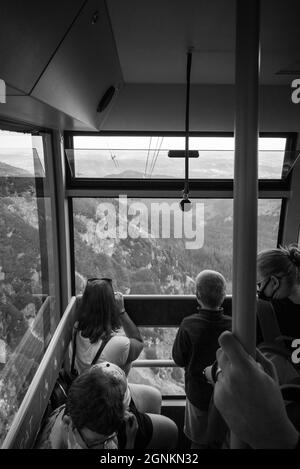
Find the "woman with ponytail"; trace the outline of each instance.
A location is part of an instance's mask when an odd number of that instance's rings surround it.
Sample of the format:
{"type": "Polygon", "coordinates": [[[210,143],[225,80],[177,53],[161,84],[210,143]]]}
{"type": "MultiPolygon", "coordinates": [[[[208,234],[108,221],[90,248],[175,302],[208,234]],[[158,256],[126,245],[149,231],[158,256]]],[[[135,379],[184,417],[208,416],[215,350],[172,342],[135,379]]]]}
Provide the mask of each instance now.
{"type": "Polygon", "coordinates": [[[257,258],[258,282],[258,295],[260,299],[269,300],[271,301],[277,317],[280,330],[283,335],[291,337],[300,337],[300,250],[298,246],[292,245],[286,247],[281,247],[277,249],[266,250],[259,253],[257,258]]]}

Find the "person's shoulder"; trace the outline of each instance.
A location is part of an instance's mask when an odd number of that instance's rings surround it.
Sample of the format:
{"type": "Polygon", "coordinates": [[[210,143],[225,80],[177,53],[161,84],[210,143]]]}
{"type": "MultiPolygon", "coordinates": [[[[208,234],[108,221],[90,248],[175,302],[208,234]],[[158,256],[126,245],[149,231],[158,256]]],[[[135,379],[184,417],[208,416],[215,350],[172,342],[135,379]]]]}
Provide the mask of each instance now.
{"type": "Polygon", "coordinates": [[[184,327],[189,325],[196,319],[197,315],[197,313],[195,313],[188,316],[185,316],[182,320],[180,326],[180,327],[184,327]]]}
{"type": "Polygon", "coordinates": [[[63,414],[65,409],[65,405],[62,405],[53,411],[49,417],[45,421],[40,431],[35,445],[35,449],[54,449],[52,444],[53,440],[54,433],[60,431],[60,425],[63,414]]]}
{"type": "Polygon", "coordinates": [[[184,317],[181,323],[179,328],[182,330],[190,331],[192,327],[198,327],[198,326],[201,321],[201,319],[199,313],[194,313],[190,315],[185,317],[184,317]]]}
{"type": "Polygon", "coordinates": [[[277,314],[284,313],[284,315],[287,311],[289,314],[295,310],[298,314],[300,310],[300,304],[297,304],[288,298],[283,298],[281,299],[275,299],[271,302],[274,309],[277,314]]]}
{"type": "Polygon", "coordinates": [[[125,335],[123,335],[116,333],[114,334],[113,334],[108,343],[109,343],[112,345],[126,345],[130,344],[130,339],[125,335]]]}
{"type": "Polygon", "coordinates": [[[223,313],[222,317],[225,322],[231,323],[232,321],[232,317],[228,315],[224,314],[223,313]]]}
{"type": "Polygon", "coordinates": [[[231,330],[232,324],[232,317],[228,315],[224,314],[222,316],[223,323],[225,328],[229,330],[231,330]]]}
{"type": "MultiPolygon", "coordinates": [[[[91,345],[91,342],[89,338],[82,335],[82,331],[80,330],[76,330],[77,332],[76,338],[76,342],[79,346],[88,347],[91,345]]],[[[100,339],[99,339],[96,344],[97,347],[99,345],[100,339]]],[[[94,343],[93,345],[95,345],[94,343]]]]}
{"type": "Polygon", "coordinates": [[[110,340],[117,341],[122,340],[126,340],[129,338],[124,334],[120,333],[116,332],[118,333],[113,333],[111,336],[110,340]]]}
{"type": "Polygon", "coordinates": [[[290,299],[288,298],[284,299],[286,300],[285,303],[289,309],[292,309],[298,312],[300,311],[300,304],[296,303],[295,303],[290,299]]]}

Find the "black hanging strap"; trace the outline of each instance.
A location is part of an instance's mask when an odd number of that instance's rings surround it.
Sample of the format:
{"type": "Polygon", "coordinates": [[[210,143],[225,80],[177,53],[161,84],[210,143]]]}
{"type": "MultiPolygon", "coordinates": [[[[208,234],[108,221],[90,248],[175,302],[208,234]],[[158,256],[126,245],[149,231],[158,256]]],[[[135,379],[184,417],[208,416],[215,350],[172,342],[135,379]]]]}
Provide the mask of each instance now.
{"type": "Polygon", "coordinates": [[[92,362],[91,361],[91,366],[97,363],[98,360],[104,348],[110,340],[111,336],[110,336],[103,338],[101,345],[98,350],[92,362]]]}
{"type": "Polygon", "coordinates": [[[190,79],[192,59],[192,53],[190,49],[187,54],[187,73],[186,80],[187,78],[186,91],[186,105],[185,128],[185,179],[184,194],[189,195],[189,117],[190,95],[190,79]]]}
{"type": "Polygon", "coordinates": [[[77,374],[77,370],[75,368],[75,364],[76,348],[76,344],[77,330],[76,328],[73,334],[72,352],[71,370],[71,374],[75,376],[77,374]]]}
{"type": "MultiPolygon", "coordinates": [[[[71,371],[72,375],[76,375],[77,371],[75,367],[76,347],[76,339],[78,331],[76,328],[73,335],[72,352],[71,371]]],[[[111,337],[110,335],[102,340],[102,342],[94,358],[91,363],[91,366],[97,363],[98,360],[104,348],[109,341],[111,337]]]]}

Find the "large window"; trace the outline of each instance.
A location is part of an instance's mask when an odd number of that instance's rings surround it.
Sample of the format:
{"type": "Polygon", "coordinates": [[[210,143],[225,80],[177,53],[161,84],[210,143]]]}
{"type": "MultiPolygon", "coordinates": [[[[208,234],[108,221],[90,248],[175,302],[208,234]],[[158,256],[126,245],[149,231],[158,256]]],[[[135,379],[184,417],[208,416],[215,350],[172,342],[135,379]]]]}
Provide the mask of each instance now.
{"type": "Polygon", "coordinates": [[[24,396],[41,360],[59,320],[58,309],[55,304],[55,294],[53,257],[52,218],[47,172],[45,167],[43,137],[29,134],[0,131],[0,287],[0,446],[3,441],[24,396]]]}
{"type": "MultiPolygon", "coordinates": [[[[74,148],[66,150],[73,177],[78,178],[111,178],[134,179],[153,179],[184,178],[184,162],[182,158],[168,156],[169,150],[184,150],[185,146],[184,137],[174,136],[154,136],[75,136],[73,140],[74,148]]],[[[209,137],[191,136],[189,140],[189,149],[198,151],[198,156],[190,159],[190,179],[232,179],[234,172],[234,137],[209,137]]],[[[259,178],[266,179],[281,179],[286,146],[286,138],[269,138],[259,137],[259,178]]]]}
{"type": "MultiPolygon", "coordinates": [[[[220,198],[211,198],[209,184],[207,198],[192,198],[192,210],[183,214],[179,208],[180,192],[177,199],[169,198],[160,191],[151,198],[144,197],[142,179],[151,191],[150,179],[184,179],[184,162],[182,158],[169,158],[168,150],[184,150],[184,136],[89,136],[73,136],[73,149],[67,150],[66,154],[72,177],[73,200],[75,284],[77,294],[82,293],[87,277],[109,277],[113,279],[114,289],[126,294],[195,294],[195,277],[202,269],[213,269],[222,273],[227,280],[227,294],[232,292],[233,199],[224,197],[220,188],[220,198]],[[122,179],[126,181],[125,187],[131,188],[137,195],[132,197],[121,192],[113,184],[114,192],[120,192],[119,197],[105,197],[105,191],[110,189],[109,182],[101,190],[101,179],[122,179]],[[96,192],[99,188],[104,197],[82,197],[80,191],[83,185],[78,185],[78,198],[76,194],[76,180],[83,180],[85,189],[89,188],[90,179],[99,178],[99,183],[90,186],[96,192]],[[134,188],[138,180],[138,189],[134,188]]],[[[234,137],[212,137],[190,136],[190,149],[199,151],[199,157],[190,159],[190,179],[232,179],[234,163],[234,137]]],[[[163,366],[142,366],[132,368],[128,378],[131,382],[155,385],[165,395],[184,394],[184,374],[182,368],[163,366]]],[[[259,137],[259,179],[284,179],[283,167],[286,156],[287,139],[283,137],[259,137]]],[[[269,197],[258,200],[258,250],[276,247],[277,242],[282,199],[269,197]]],[[[171,360],[173,343],[177,331],[176,327],[142,327],[141,331],[145,346],[139,360],[171,360]]]]}
{"type": "MultiPolygon", "coordinates": [[[[73,201],[76,293],[82,293],[87,277],[106,276],[113,278],[115,288],[125,294],[194,294],[194,279],[200,270],[209,268],[222,272],[228,283],[228,294],[232,291],[232,245],[233,223],[233,202],[229,199],[193,199],[193,209],[184,215],[179,208],[178,200],[166,199],[131,199],[123,195],[118,198],[76,198],[73,201]]],[[[260,199],[258,210],[258,250],[276,247],[281,204],[280,199],[260,199]]]]}
{"type": "MultiPolygon", "coordinates": [[[[178,200],[132,199],[123,196],[118,199],[81,198],[73,199],[76,293],[82,293],[87,277],[109,277],[113,279],[115,289],[127,294],[190,294],[195,292],[195,278],[200,270],[208,268],[219,271],[226,277],[229,294],[232,287],[232,252],[233,206],[232,200],[212,199],[193,200],[193,209],[186,220],[179,209],[178,200]]],[[[130,370],[129,381],[137,383],[152,384],[164,394],[184,394],[184,377],[182,369],[166,367],[141,367],[130,370]]],[[[260,199],[259,203],[258,234],[258,250],[276,247],[281,204],[281,200],[271,199],[260,199]]],[[[177,328],[141,328],[145,346],[139,359],[172,359],[172,348],[177,328]]]]}

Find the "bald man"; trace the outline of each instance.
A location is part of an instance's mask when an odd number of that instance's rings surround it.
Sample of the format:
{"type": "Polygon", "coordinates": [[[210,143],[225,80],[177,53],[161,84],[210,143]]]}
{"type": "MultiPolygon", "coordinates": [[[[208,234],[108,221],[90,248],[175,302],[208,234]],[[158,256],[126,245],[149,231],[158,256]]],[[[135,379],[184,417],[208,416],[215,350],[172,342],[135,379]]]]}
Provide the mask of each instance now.
{"type": "Polygon", "coordinates": [[[191,441],[191,448],[206,448],[206,438],[208,410],[213,391],[212,385],[208,384],[203,374],[203,370],[214,362],[218,346],[218,336],[226,330],[231,330],[231,319],[223,314],[222,304],[226,295],[226,282],[223,276],[218,272],[210,270],[204,270],[197,275],[196,282],[196,296],[199,307],[198,312],[185,318],[182,322],[177,333],[173,347],[172,356],[177,365],[185,368],[185,380],[186,400],[185,421],[184,432],[191,441]]]}

